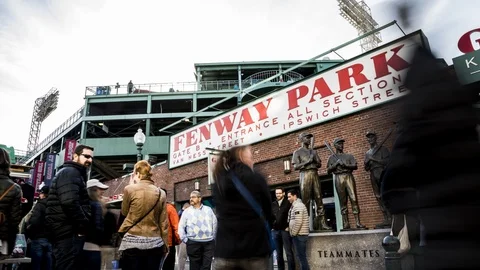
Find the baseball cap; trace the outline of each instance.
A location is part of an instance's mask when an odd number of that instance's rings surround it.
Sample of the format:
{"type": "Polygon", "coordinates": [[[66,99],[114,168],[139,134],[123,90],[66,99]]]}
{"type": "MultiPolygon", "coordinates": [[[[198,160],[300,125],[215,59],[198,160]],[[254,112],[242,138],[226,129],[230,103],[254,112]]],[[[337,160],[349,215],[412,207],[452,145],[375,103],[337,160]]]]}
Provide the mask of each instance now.
{"type": "Polygon", "coordinates": [[[333,142],[333,144],[336,144],[342,142],[346,141],[342,138],[335,138],[333,142]]]}
{"type": "Polygon", "coordinates": [[[48,194],[49,192],[49,187],[47,186],[43,186],[39,191],[39,193],[48,194]]]}
{"type": "Polygon", "coordinates": [[[313,135],[309,133],[304,132],[300,134],[299,135],[300,140],[301,138],[305,137],[310,138],[308,137],[313,137],[313,135]]]}
{"type": "Polygon", "coordinates": [[[105,185],[102,183],[97,179],[92,179],[87,181],[87,188],[96,187],[100,188],[101,189],[107,189],[110,187],[106,185],[105,185]]]}
{"type": "Polygon", "coordinates": [[[372,130],[369,130],[368,132],[367,130],[366,137],[372,136],[373,134],[373,136],[376,135],[376,132],[372,130]]]}

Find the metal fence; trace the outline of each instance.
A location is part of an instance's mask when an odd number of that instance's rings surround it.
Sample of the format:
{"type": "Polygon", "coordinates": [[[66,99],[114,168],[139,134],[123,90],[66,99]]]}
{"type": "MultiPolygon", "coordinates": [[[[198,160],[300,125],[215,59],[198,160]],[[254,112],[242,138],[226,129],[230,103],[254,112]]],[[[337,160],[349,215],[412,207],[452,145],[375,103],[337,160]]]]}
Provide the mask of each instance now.
{"type": "Polygon", "coordinates": [[[115,85],[95,86],[87,86],[85,90],[85,96],[100,95],[136,94],[141,93],[150,93],[183,92],[208,91],[231,90],[237,90],[240,88],[237,80],[221,80],[217,81],[204,81],[200,83],[194,82],[183,82],[161,83],[134,84],[129,87],[129,84],[121,85],[119,84],[115,85]]]}
{"type": "MultiPolygon", "coordinates": [[[[238,90],[246,88],[259,82],[264,79],[279,73],[276,69],[269,71],[263,71],[253,75],[241,81],[241,88],[238,80],[222,80],[212,81],[190,82],[155,83],[141,84],[134,84],[130,85],[126,84],[107,85],[101,86],[87,86],[85,89],[85,96],[89,96],[129,94],[148,93],[185,92],[206,91],[238,90]]],[[[291,83],[299,80],[303,78],[301,74],[294,72],[288,72],[279,79],[279,78],[272,79],[271,82],[291,83]]]]}

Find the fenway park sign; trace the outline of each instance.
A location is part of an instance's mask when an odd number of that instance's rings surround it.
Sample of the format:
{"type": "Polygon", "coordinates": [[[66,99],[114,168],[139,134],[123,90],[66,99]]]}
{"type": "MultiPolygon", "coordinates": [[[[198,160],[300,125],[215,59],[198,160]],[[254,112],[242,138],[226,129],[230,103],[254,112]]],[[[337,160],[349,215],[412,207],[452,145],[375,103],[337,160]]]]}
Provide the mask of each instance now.
{"type": "Polygon", "coordinates": [[[311,126],[369,108],[405,95],[407,90],[404,86],[405,75],[410,65],[409,61],[416,46],[421,45],[421,31],[413,35],[371,52],[353,60],[344,63],[312,77],[292,84],[282,89],[227,112],[170,137],[169,168],[175,168],[208,157],[209,151],[205,148],[227,149],[235,146],[256,143],[274,137],[311,126]]]}

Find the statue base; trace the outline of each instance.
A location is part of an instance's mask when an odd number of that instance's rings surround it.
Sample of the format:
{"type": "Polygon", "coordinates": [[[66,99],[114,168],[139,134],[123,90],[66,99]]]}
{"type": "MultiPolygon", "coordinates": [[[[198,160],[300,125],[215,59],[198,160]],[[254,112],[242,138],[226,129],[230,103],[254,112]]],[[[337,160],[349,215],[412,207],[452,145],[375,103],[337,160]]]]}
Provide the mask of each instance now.
{"type": "Polygon", "coordinates": [[[385,251],[382,246],[383,238],[389,234],[391,230],[386,229],[382,230],[361,230],[341,232],[325,233],[311,233],[308,238],[307,245],[307,258],[311,269],[338,270],[338,269],[347,270],[385,270],[385,251]]]}
{"type": "Polygon", "coordinates": [[[367,230],[369,229],[365,227],[363,228],[354,228],[342,229],[339,231],[356,231],[363,230],[367,230]]]}
{"type": "Polygon", "coordinates": [[[315,229],[317,230],[313,230],[309,232],[312,233],[330,233],[335,231],[333,229],[325,230],[315,229]]]}

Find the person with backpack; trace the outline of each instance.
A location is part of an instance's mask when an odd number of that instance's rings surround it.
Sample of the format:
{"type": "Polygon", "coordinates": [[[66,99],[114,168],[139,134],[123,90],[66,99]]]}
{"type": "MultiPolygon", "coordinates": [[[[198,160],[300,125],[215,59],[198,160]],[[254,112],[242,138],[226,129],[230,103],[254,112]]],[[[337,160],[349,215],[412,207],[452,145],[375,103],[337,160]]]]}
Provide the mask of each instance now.
{"type": "Polygon", "coordinates": [[[22,209],[21,204],[22,192],[21,187],[10,179],[10,161],[8,152],[2,148],[0,148],[0,259],[7,256],[12,253],[16,236],[20,222],[22,218],[22,209]]]}

